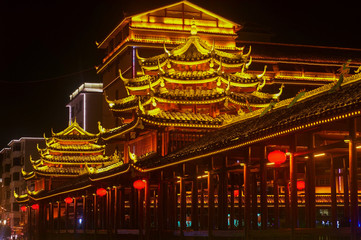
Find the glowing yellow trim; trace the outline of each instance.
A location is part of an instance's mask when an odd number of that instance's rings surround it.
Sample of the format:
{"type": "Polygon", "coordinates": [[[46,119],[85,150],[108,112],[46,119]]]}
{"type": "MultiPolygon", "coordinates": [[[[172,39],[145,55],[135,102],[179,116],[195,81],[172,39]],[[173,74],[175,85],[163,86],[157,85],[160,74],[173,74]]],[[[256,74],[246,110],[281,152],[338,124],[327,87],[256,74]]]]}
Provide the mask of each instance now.
{"type": "Polygon", "coordinates": [[[174,123],[160,122],[149,120],[143,117],[139,117],[142,118],[140,119],[146,122],[154,125],[165,126],[183,127],[206,128],[219,128],[222,126],[221,121],[219,125],[215,125],[209,124],[210,125],[202,124],[184,123],[174,123]]]}
{"type": "Polygon", "coordinates": [[[91,178],[91,176],[89,176],[89,179],[94,182],[94,181],[98,181],[109,178],[119,175],[123,174],[129,171],[130,169],[131,164],[129,164],[127,169],[123,171],[119,172],[113,174],[98,178],[94,179],[91,178]]]}
{"type": "MultiPolygon", "coordinates": [[[[253,103],[249,103],[250,106],[259,108],[268,106],[269,104],[269,102],[265,103],[263,103],[257,104],[253,103]]],[[[247,106],[247,104],[242,102],[237,101],[231,98],[232,97],[227,97],[227,98],[231,103],[236,104],[243,106],[247,106]]]]}
{"type": "Polygon", "coordinates": [[[175,100],[162,98],[158,97],[153,97],[159,102],[167,103],[182,104],[208,104],[220,102],[225,100],[227,97],[224,96],[216,99],[206,100],[175,100]]]}
{"type": "Polygon", "coordinates": [[[200,84],[212,82],[218,80],[219,76],[214,77],[205,79],[184,80],[176,79],[171,78],[163,76],[163,79],[167,81],[167,82],[181,84],[200,84]]]}
{"type": "Polygon", "coordinates": [[[96,134],[93,134],[86,131],[81,127],[79,125],[76,121],[76,118],[67,128],[60,132],[56,133],[55,134],[52,130],[53,137],[65,135],[68,135],[74,131],[74,130],[78,132],[82,135],[85,135],[89,137],[96,137],[96,134]]]}
{"type": "Polygon", "coordinates": [[[80,190],[82,190],[93,186],[90,184],[88,185],[86,185],[86,186],[73,189],[66,191],[61,192],[53,194],[38,198],[31,196],[28,197],[32,199],[32,200],[36,200],[37,201],[49,198],[60,195],[68,193],[73,192],[80,190]]]}
{"type": "MultiPolygon", "coordinates": [[[[127,84],[126,88],[132,91],[143,90],[149,89],[149,85],[147,82],[147,84],[140,86],[128,86],[127,84]]],[[[161,78],[158,78],[158,80],[154,82],[151,83],[151,86],[154,87],[158,85],[161,81],[161,78]]],[[[158,70],[158,67],[157,68],[158,70]]]]}
{"type": "Polygon", "coordinates": [[[108,140],[115,137],[122,135],[134,129],[139,124],[140,120],[140,119],[138,116],[136,123],[131,128],[127,129],[122,132],[118,133],[114,135],[112,135],[109,137],[104,137],[102,136],[100,137],[104,140],[108,140]]]}
{"type": "MultiPolygon", "coordinates": [[[[240,87],[254,87],[258,85],[260,80],[261,79],[245,79],[245,81],[250,81],[247,83],[240,83],[232,81],[232,80],[231,78],[230,84],[231,86],[240,87]]],[[[222,77],[220,77],[221,81],[226,84],[228,84],[228,79],[226,79],[222,77]]]]}

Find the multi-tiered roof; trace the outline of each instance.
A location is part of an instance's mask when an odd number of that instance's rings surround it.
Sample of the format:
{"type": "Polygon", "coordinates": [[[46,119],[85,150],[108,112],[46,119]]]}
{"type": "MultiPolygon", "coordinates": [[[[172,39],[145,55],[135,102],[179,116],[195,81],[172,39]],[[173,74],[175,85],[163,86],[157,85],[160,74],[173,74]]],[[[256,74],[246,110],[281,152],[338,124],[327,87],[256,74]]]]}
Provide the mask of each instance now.
{"type": "MultiPolygon", "coordinates": [[[[218,50],[215,45],[202,40],[197,34],[197,28],[193,23],[191,34],[184,43],[169,51],[164,44],[164,53],[150,58],[143,58],[137,55],[143,75],[133,78],[125,78],[120,71],[119,78],[123,81],[129,96],[113,100],[106,98],[110,108],[116,116],[125,117],[132,116],[134,122],[140,120],[148,124],[162,126],[170,126],[190,128],[218,128],[230,121],[236,116],[260,108],[267,107],[273,102],[277,101],[282,91],[283,85],[278,93],[272,94],[261,92],[266,83],[266,65],[262,74],[253,74],[248,72],[252,59],[250,55],[251,46],[245,54],[242,48],[237,48],[231,53],[218,50]],[[132,113],[135,109],[138,113],[136,117],[132,113]]],[[[107,136],[110,132],[119,133],[122,126],[109,131],[103,130],[103,136],[107,136]]]]}
{"type": "Polygon", "coordinates": [[[42,176],[63,177],[74,177],[91,172],[95,169],[120,162],[120,159],[116,152],[113,156],[105,156],[105,145],[101,145],[97,144],[98,139],[98,135],[90,133],[81,128],[75,120],[64,130],[58,133],[52,132],[52,137],[48,138],[44,137],[46,141],[46,148],[42,149],[38,148],[40,159],[34,160],[30,158],[34,171],[28,172],[23,171],[23,174],[26,179],[32,178],[36,175],[42,176]]]}

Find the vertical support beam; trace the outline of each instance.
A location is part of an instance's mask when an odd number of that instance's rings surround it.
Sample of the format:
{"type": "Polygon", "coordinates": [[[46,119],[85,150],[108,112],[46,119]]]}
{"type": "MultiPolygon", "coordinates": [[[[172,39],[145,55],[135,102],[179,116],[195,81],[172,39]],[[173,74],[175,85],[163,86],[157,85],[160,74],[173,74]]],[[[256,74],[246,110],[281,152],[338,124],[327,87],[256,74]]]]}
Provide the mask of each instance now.
{"type": "Polygon", "coordinates": [[[291,216],[290,209],[290,203],[289,186],[289,181],[287,172],[288,169],[285,168],[284,175],[284,181],[286,185],[284,186],[285,192],[285,223],[285,227],[290,227],[290,214],[291,216]]]}
{"type": "Polygon", "coordinates": [[[358,195],[357,172],[357,159],[356,138],[357,126],[356,122],[356,118],[352,118],[354,119],[350,119],[350,128],[349,133],[351,140],[350,138],[349,147],[349,163],[350,185],[350,200],[351,209],[350,207],[351,213],[351,239],[357,239],[358,217],[358,195]]]}
{"type": "Polygon", "coordinates": [[[150,178],[148,177],[146,181],[145,188],[145,215],[145,240],[149,240],[150,238],[151,217],[150,210],[150,178]]]}
{"type": "Polygon", "coordinates": [[[267,175],[266,156],[267,156],[266,151],[266,147],[264,147],[263,152],[263,154],[260,160],[260,175],[261,173],[260,182],[261,192],[260,196],[261,210],[261,228],[263,229],[267,229],[268,216],[267,211],[268,211],[267,206],[267,175]]]}
{"type": "Polygon", "coordinates": [[[143,211],[142,190],[140,189],[137,190],[138,212],[137,210],[138,216],[137,215],[138,221],[138,228],[139,232],[138,236],[139,238],[137,239],[142,240],[143,238],[143,211]]]}
{"type": "Polygon", "coordinates": [[[332,155],[330,155],[330,169],[331,167],[330,174],[330,178],[331,196],[331,218],[332,228],[337,228],[337,207],[336,188],[336,180],[335,173],[334,160],[332,155]]]}
{"type": "Polygon", "coordinates": [[[198,172],[198,165],[195,165],[194,168],[194,173],[192,184],[192,206],[191,210],[192,228],[195,231],[199,230],[198,229],[199,220],[198,217],[198,181],[197,177],[199,173],[198,172]]]}
{"type": "MultiPolygon", "coordinates": [[[[307,188],[305,192],[306,193],[307,209],[306,208],[307,214],[305,215],[309,218],[306,222],[308,223],[308,227],[313,228],[317,227],[316,226],[316,211],[315,190],[315,167],[314,154],[312,153],[308,155],[308,159],[306,163],[306,174],[307,188]]],[[[314,135],[310,133],[309,138],[309,144],[308,148],[310,149],[315,148],[315,144],[314,135]]]]}
{"type": "Polygon", "coordinates": [[[344,221],[347,225],[349,222],[350,216],[349,199],[349,186],[348,171],[347,162],[346,158],[343,158],[343,174],[344,200],[344,221]]]}
{"type": "Polygon", "coordinates": [[[258,229],[258,218],[257,214],[258,210],[257,207],[258,209],[257,184],[257,178],[255,173],[252,173],[251,176],[252,181],[251,179],[252,184],[251,185],[252,205],[251,210],[252,208],[252,217],[251,215],[252,223],[252,228],[253,230],[258,229]]]}
{"type": "Polygon", "coordinates": [[[158,202],[157,206],[158,214],[158,231],[160,235],[161,240],[162,239],[164,228],[165,223],[164,218],[164,196],[163,198],[164,192],[164,173],[162,169],[160,172],[160,176],[158,188],[158,202]]]}
{"type": "Polygon", "coordinates": [[[200,229],[202,229],[202,231],[205,227],[204,218],[204,189],[203,182],[201,182],[200,185],[200,216],[199,214],[200,229]]]}
{"type": "MultiPolygon", "coordinates": [[[[61,223],[61,211],[60,207],[61,207],[60,201],[57,201],[57,229],[58,231],[56,232],[60,233],[61,223]]],[[[31,207],[30,210],[31,212],[31,207]]],[[[31,218],[31,213],[30,216],[31,218]]]]}
{"type": "Polygon", "coordinates": [[[98,226],[98,221],[97,206],[97,195],[95,194],[93,194],[93,225],[94,233],[96,234],[98,226]]]}
{"type": "Polygon", "coordinates": [[[278,166],[274,167],[274,228],[277,229],[279,228],[279,198],[278,175],[278,166]]]}
{"type": "Polygon", "coordinates": [[[177,200],[175,178],[176,180],[175,172],[173,172],[173,179],[170,183],[169,196],[169,210],[170,210],[169,214],[170,224],[170,228],[173,230],[175,230],[177,226],[177,217],[176,219],[177,211],[177,200]]]}
{"type": "Polygon", "coordinates": [[[230,185],[231,183],[230,192],[230,208],[231,206],[230,213],[230,229],[234,229],[235,228],[234,224],[235,214],[235,205],[234,186],[233,182],[234,184],[233,174],[232,176],[229,172],[230,185]]]}
{"type": "Polygon", "coordinates": [[[291,192],[291,224],[292,236],[294,233],[294,229],[297,228],[297,209],[298,205],[297,198],[297,165],[296,161],[294,157],[294,153],[296,150],[296,136],[294,136],[294,138],[291,144],[290,149],[291,154],[290,155],[290,172],[291,192]]]}
{"type": "Polygon", "coordinates": [[[180,178],[180,229],[181,237],[184,236],[184,232],[186,229],[186,195],[185,182],[183,174],[182,175],[180,178]]]}
{"type": "Polygon", "coordinates": [[[125,189],[122,187],[121,186],[119,193],[119,205],[120,211],[119,215],[120,219],[119,218],[120,222],[119,225],[120,229],[124,229],[125,227],[125,189]]]}
{"type": "Polygon", "coordinates": [[[245,200],[244,207],[244,212],[245,232],[245,239],[248,239],[249,235],[249,231],[251,227],[251,216],[250,211],[251,207],[250,198],[250,170],[248,164],[249,160],[250,162],[251,152],[251,147],[249,147],[248,150],[248,160],[244,165],[243,171],[244,173],[243,178],[244,176],[244,196],[245,200]]]}
{"type": "Polygon", "coordinates": [[[68,232],[68,228],[69,216],[68,203],[65,203],[65,215],[66,213],[65,220],[65,229],[66,233],[68,232]]]}
{"type": "Polygon", "coordinates": [[[113,211],[113,233],[115,234],[117,233],[118,223],[119,214],[118,207],[118,187],[114,186],[113,188],[114,190],[114,194],[113,211]]]}
{"type": "Polygon", "coordinates": [[[73,198],[73,202],[74,206],[73,204],[74,222],[73,220],[74,224],[73,229],[74,229],[74,233],[76,233],[77,225],[77,198],[75,197],[73,198]]]}
{"type": "Polygon", "coordinates": [[[214,186],[213,177],[209,170],[207,178],[208,184],[208,236],[210,239],[213,235],[214,223],[214,186]]]}
{"type": "Polygon", "coordinates": [[[228,213],[227,194],[227,173],[225,167],[226,169],[226,159],[222,159],[222,166],[220,171],[218,175],[219,177],[218,198],[218,217],[219,229],[223,230],[227,229],[227,223],[228,225],[227,218],[228,213]]]}
{"type": "Polygon", "coordinates": [[[82,204],[83,210],[82,208],[83,214],[83,218],[82,225],[83,223],[82,228],[84,233],[86,232],[88,221],[88,214],[87,209],[86,196],[84,195],[82,195],[82,204]]]}

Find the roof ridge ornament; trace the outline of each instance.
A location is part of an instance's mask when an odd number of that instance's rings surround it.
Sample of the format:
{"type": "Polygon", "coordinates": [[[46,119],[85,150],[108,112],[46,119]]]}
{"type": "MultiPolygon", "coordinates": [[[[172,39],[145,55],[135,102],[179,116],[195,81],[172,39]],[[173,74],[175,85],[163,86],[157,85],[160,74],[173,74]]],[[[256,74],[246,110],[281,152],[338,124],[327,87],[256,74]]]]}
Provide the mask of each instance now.
{"type": "Polygon", "coordinates": [[[167,50],[165,43],[165,42],[164,40],[163,47],[165,52],[169,57],[171,54],[171,52],[167,50]]]}
{"type": "Polygon", "coordinates": [[[191,20],[191,35],[197,35],[197,26],[196,26],[194,18],[191,20]]]}

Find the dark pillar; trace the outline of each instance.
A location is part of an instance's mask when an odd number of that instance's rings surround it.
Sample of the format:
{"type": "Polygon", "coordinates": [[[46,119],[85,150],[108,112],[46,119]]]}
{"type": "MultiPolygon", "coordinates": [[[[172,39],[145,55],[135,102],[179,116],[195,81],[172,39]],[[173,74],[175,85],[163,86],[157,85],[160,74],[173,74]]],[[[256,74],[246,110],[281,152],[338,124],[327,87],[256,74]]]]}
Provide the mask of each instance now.
{"type": "Polygon", "coordinates": [[[292,143],[290,150],[291,150],[290,159],[290,173],[291,193],[291,223],[292,235],[294,230],[294,229],[298,227],[297,224],[297,212],[298,208],[297,195],[297,164],[293,154],[296,150],[296,137],[294,137],[294,141],[292,143]]]}
{"type": "Polygon", "coordinates": [[[113,211],[113,231],[111,231],[115,234],[117,233],[118,223],[119,216],[118,209],[118,187],[114,186],[113,189],[114,189],[114,193],[113,196],[114,194],[113,211]]]}
{"type": "Polygon", "coordinates": [[[199,220],[198,217],[198,178],[197,180],[198,172],[198,166],[195,166],[193,179],[192,184],[192,206],[191,210],[192,228],[195,231],[199,230],[198,229],[199,220]]]}
{"type": "MultiPolygon", "coordinates": [[[[305,200],[307,201],[306,208],[308,219],[306,219],[307,227],[314,228],[316,227],[316,212],[315,191],[315,167],[314,154],[312,153],[307,156],[309,157],[308,158],[306,164],[306,187],[305,192],[306,198],[305,200]]],[[[309,140],[309,144],[308,148],[311,149],[315,147],[314,135],[310,133],[309,140]]]]}
{"type": "Polygon", "coordinates": [[[97,195],[95,194],[93,194],[93,225],[94,233],[96,234],[98,226],[98,221],[97,206],[97,195]]]}
{"type": "Polygon", "coordinates": [[[126,227],[125,224],[125,189],[122,187],[121,186],[119,193],[119,215],[120,221],[119,225],[120,229],[124,229],[126,227]]]}
{"type": "Polygon", "coordinates": [[[349,148],[349,163],[350,185],[350,200],[351,209],[350,207],[351,213],[351,231],[352,239],[357,239],[358,217],[358,195],[357,172],[357,160],[356,137],[357,127],[356,122],[356,118],[352,118],[354,119],[350,119],[350,128],[349,133],[350,137],[349,148]]]}
{"type": "Polygon", "coordinates": [[[278,180],[278,166],[274,167],[274,192],[273,190],[274,196],[274,228],[277,229],[279,228],[279,197],[278,180]]]}
{"type": "Polygon", "coordinates": [[[331,167],[330,174],[330,178],[331,196],[331,216],[332,228],[337,228],[337,207],[336,188],[336,181],[334,164],[334,160],[332,155],[330,155],[330,169],[331,167]]]}
{"type": "Polygon", "coordinates": [[[263,229],[267,229],[268,216],[267,211],[268,211],[267,206],[267,177],[266,154],[266,147],[264,147],[263,156],[261,157],[260,164],[260,175],[261,173],[260,182],[261,192],[260,196],[261,210],[261,228],[263,229]]]}
{"type": "Polygon", "coordinates": [[[350,213],[349,200],[349,189],[348,171],[347,162],[346,158],[343,158],[343,177],[344,195],[344,224],[348,224],[345,226],[349,226],[350,213]]]}
{"type": "MultiPolygon", "coordinates": [[[[245,199],[244,206],[244,212],[245,232],[245,238],[248,239],[249,233],[249,231],[251,227],[251,216],[250,211],[251,207],[250,200],[250,170],[247,162],[244,165],[244,195],[245,199]]],[[[251,152],[251,148],[249,148],[249,156],[251,152]]]]}
{"type": "Polygon", "coordinates": [[[150,238],[150,231],[151,223],[150,206],[150,180],[149,177],[146,181],[145,188],[145,215],[145,240],[149,240],[150,238]]]}
{"type": "Polygon", "coordinates": [[[186,229],[186,194],[185,181],[183,176],[181,177],[180,178],[180,226],[181,236],[184,236],[184,232],[186,229]]]}
{"type": "Polygon", "coordinates": [[[211,238],[213,237],[214,221],[214,182],[213,177],[210,171],[208,173],[208,237],[211,238]]]}
{"type": "Polygon", "coordinates": [[[229,174],[230,184],[230,228],[233,229],[235,228],[234,224],[235,214],[235,202],[234,197],[235,199],[234,192],[234,182],[233,175],[229,174]]]}
{"type": "Polygon", "coordinates": [[[89,218],[87,210],[86,197],[85,195],[82,195],[82,199],[83,215],[82,228],[85,234],[87,228],[88,220],[88,216],[89,218]]]}
{"type": "Polygon", "coordinates": [[[251,188],[252,202],[252,228],[253,230],[258,229],[258,218],[257,214],[258,210],[257,207],[258,209],[257,185],[257,180],[256,173],[252,173],[251,176],[251,184],[252,190],[251,188]]]}
{"type": "Polygon", "coordinates": [[[74,229],[74,233],[76,233],[77,225],[77,198],[74,197],[73,200],[74,204],[73,202],[74,206],[73,204],[74,221],[73,219],[74,224],[73,229],[74,229]]]}

